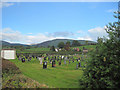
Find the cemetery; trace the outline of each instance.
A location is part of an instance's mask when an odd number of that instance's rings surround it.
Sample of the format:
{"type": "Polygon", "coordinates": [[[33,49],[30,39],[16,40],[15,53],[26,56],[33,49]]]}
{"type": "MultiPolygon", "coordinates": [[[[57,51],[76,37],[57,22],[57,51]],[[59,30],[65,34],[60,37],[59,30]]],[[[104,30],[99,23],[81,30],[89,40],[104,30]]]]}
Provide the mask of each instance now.
{"type": "Polygon", "coordinates": [[[54,54],[46,54],[32,53],[16,53],[15,58],[16,59],[9,59],[9,61],[13,62],[20,70],[24,75],[30,78],[39,82],[40,83],[45,84],[50,87],[63,88],[61,87],[68,88],[79,88],[79,81],[81,75],[82,77],[83,71],[85,69],[88,58],[89,59],[89,55],[87,54],[81,53],[83,54],[77,54],[69,55],[71,54],[66,55],[54,54]],[[86,57],[87,55],[88,57],[86,57]]]}
{"type": "Polygon", "coordinates": [[[3,20],[3,26],[1,36],[1,43],[0,58],[1,56],[0,65],[0,89],[23,89],[43,89],[45,88],[53,90],[54,89],[58,90],[63,89],[78,89],[82,88],[99,89],[109,88],[113,89],[117,89],[119,90],[120,86],[120,2],[114,2],[106,3],[108,2],[97,3],[99,2],[79,3],[78,1],[74,3],[68,2],[59,2],[54,3],[54,2],[49,3],[43,2],[37,3],[15,2],[11,3],[6,1],[1,3],[2,12],[3,20]],[[114,10],[118,10],[114,12],[115,15],[111,14],[113,13],[114,10]],[[115,19],[112,18],[113,15],[115,19]]]}

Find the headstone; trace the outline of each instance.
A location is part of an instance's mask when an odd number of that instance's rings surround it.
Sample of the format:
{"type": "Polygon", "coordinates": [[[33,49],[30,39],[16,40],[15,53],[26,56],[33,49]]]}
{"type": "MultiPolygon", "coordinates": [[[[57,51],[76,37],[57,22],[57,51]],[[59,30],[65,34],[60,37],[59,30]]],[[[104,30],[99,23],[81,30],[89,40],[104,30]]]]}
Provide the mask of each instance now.
{"type": "Polygon", "coordinates": [[[81,61],[83,61],[83,57],[81,57],[81,61]]]}
{"type": "Polygon", "coordinates": [[[47,62],[45,60],[43,63],[43,69],[47,68],[47,62]]]}
{"type": "Polygon", "coordinates": [[[54,59],[52,62],[52,67],[55,67],[56,66],[55,61],[54,59]]]}
{"type": "Polygon", "coordinates": [[[22,62],[25,62],[25,58],[22,58],[22,62]]]}
{"type": "Polygon", "coordinates": [[[48,57],[48,60],[50,60],[50,57],[48,57]]]}
{"type": "Polygon", "coordinates": [[[44,57],[44,60],[46,60],[46,57],[44,57]]]}
{"type": "Polygon", "coordinates": [[[31,56],[34,58],[34,55],[31,56]]]}
{"type": "Polygon", "coordinates": [[[66,58],[69,59],[69,56],[66,58]]]}
{"type": "Polygon", "coordinates": [[[74,59],[71,61],[74,62],[74,59]]]}
{"type": "Polygon", "coordinates": [[[27,58],[29,57],[25,56],[26,59],[29,59],[27,58]]]}
{"type": "Polygon", "coordinates": [[[59,65],[61,65],[61,61],[59,61],[59,65]]]}
{"type": "Polygon", "coordinates": [[[70,65],[70,61],[69,59],[69,63],[70,65]]]}
{"type": "Polygon", "coordinates": [[[76,69],[78,69],[78,64],[76,64],[76,69]]]}
{"type": "Polygon", "coordinates": [[[21,60],[23,58],[19,57],[18,60],[21,60]]]}
{"type": "Polygon", "coordinates": [[[78,59],[75,60],[78,62],[78,59]]]}
{"type": "Polygon", "coordinates": [[[17,58],[19,58],[19,55],[17,55],[17,58]]]}
{"type": "Polygon", "coordinates": [[[81,67],[81,63],[80,61],[78,67],[81,67]]]}
{"type": "Polygon", "coordinates": [[[62,56],[62,60],[64,57],[65,56],[62,56]]]}
{"type": "Polygon", "coordinates": [[[64,60],[64,64],[66,64],[66,60],[64,60]]]}
{"type": "Polygon", "coordinates": [[[38,60],[39,58],[40,64],[42,64],[42,60],[44,59],[39,57],[38,60]]]}
{"type": "Polygon", "coordinates": [[[55,59],[56,61],[56,57],[55,55],[55,59]]]}
{"type": "Polygon", "coordinates": [[[31,60],[29,56],[27,59],[29,62],[31,60]]]}
{"type": "Polygon", "coordinates": [[[52,61],[51,59],[49,63],[52,63],[52,61]]]}
{"type": "Polygon", "coordinates": [[[37,59],[38,59],[37,55],[36,58],[37,59]]]}

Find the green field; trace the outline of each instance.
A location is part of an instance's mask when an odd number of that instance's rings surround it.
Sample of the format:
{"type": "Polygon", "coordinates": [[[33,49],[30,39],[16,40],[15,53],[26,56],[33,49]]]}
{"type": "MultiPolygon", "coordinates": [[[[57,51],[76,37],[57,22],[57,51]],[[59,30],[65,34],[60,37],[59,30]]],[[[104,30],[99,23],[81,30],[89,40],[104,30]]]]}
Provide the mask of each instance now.
{"type": "MultiPolygon", "coordinates": [[[[63,61],[61,66],[60,67],[56,61],[56,67],[53,68],[51,64],[49,62],[47,65],[47,69],[43,69],[43,65],[40,65],[38,60],[34,59],[33,58],[30,62],[26,61],[27,62],[23,63],[17,59],[13,60],[9,60],[16,64],[17,67],[19,67],[20,71],[26,76],[31,78],[32,79],[37,81],[42,84],[44,84],[50,87],[61,88],[77,88],[81,87],[79,85],[79,80],[81,77],[82,76],[84,67],[80,67],[79,69],[76,69],[76,63],[78,63],[76,60],[73,64],[72,61],[70,65],[67,61],[67,65],[65,65],[63,61]]],[[[85,61],[82,61],[81,64],[83,66],[85,62],[85,61]]],[[[84,57],[85,60],[86,60],[88,59],[84,57]]],[[[75,55],[74,58],[76,57],[75,55]]]]}
{"type": "MultiPolygon", "coordinates": [[[[21,51],[18,49],[17,48],[17,53],[50,53],[50,51],[51,53],[50,48],[38,47],[36,48],[24,49],[25,50],[21,51]]],[[[91,50],[95,48],[97,46],[95,45],[84,45],[84,46],[72,47],[71,46],[71,50],[73,50],[73,48],[78,48],[82,50],[83,50],[83,47],[84,47],[89,50],[91,50]]],[[[67,51],[66,50],[66,52],[67,52],[67,51]]],[[[68,52],[69,52],[69,51],[68,50],[68,52]]]]}
{"type": "Polygon", "coordinates": [[[93,49],[97,46],[95,45],[84,45],[84,46],[72,47],[71,46],[72,50],[74,48],[78,48],[82,50],[83,48],[84,47],[89,50],[92,49],[93,49]]]}

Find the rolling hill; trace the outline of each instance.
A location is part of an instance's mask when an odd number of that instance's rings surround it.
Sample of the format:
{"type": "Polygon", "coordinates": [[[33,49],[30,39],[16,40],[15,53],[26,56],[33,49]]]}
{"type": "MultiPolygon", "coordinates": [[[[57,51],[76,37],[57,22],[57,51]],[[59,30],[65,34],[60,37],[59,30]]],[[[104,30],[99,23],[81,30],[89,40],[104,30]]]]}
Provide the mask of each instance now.
{"type": "Polygon", "coordinates": [[[12,43],[5,41],[0,41],[0,42],[2,45],[3,46],[29,46],[25,44],[16,43],[12,43]]]}
{"type": "MultiPolygon", "coordinates": [[[[29,46],[35,46],[42,47],[40,46],[44,47],[53,46],[53,44],[56,48],[58,44],[58,43],[62,42],[67,43],[65,42],[70,41],[71,44],[73,40],[71,39],[53,39],[55,40],[51,40],[40,43],[31,45],[29,46]]],[[[4,41],[0,41],[0,44],[1,42],[3,46],[21,46],[19,45],[24,46],[28,46],[30,45],[17,43],[12,43],[4,41]]],[[[86,40],[78,40],[83,46],[86,42],[86,40]]],[[[95,44],[97,42],[92,41],[88,41],[88,43],[92,43],[95,44]]]]}
{"type": "MultiPolygon", "coordinates": [[[[62,42],[67,43],[65,42],[70,41],[71,45],[73,40],[71,39],[53,39],[55,40],[51,40],[37,44],[34,45],[46,47],[51,46],[55,45],[53,46],[57,47],[58,43],[62,42]]],[[[86,40],[78,40],[83,46],[86,42],[86,40]]],[[[88,43],[95,43],[93,44],[97,43],[93,41],[88,41],[88,43]]]]}

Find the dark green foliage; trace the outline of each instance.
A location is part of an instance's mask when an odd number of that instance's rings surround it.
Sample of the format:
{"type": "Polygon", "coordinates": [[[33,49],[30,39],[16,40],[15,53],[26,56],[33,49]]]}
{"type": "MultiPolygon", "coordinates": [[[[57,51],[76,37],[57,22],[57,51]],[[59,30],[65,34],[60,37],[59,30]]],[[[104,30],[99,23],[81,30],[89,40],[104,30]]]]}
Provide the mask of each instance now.
{"type": "MultiPolygon", "coordinates": [[[[70,45],[72,45],[73,40],[69,39],[53,39],[55,40],[51,40],[40,43],[39,43],[35,45],[46,47],[49,45],[52,46],[54,45],[56,48],[60,42],[64,42],[66,45],[66,42],[70,42],[70,45]]],[[[85,45],[86,44],[85,40],[76,40],[81,43],[79,44],[85,45]]],[[[87,42],[90,44],[96,44],[96,42],[90,41],[87,42]]]]}
{"type": "Polygon", "coordinates": [[[65,45],[64,42],[60,42],[58,45],[59,48],[64,48],[65,45]]]}
{"type": "Polygon", "coordinates": [[[67,40],[66,45],[69,45],[70,47],[70,41],[68,41],[67,40]]]}
{"type": "Polygon", "coordinates": [[[53,46],[51,46],[50,50],[53,51],[55,51],[55,47],[53,46]]]}
{"type": "Polygon", "coordinates": [[[70,42],[68,40],[64,46],[64,49],[67,51],[71,50],[70,49],[70,42]]]}
{"type": "Polygon", "coordinates": [[[8,60],[4,60],[4,59],[2,59],[2,73],[8,73],[9,74],[10,73],[10,74],[22,73],[20,72],[19,68],[13,63],[8,60]],[[8,72],[9,72],[9,73],[8,72]]]}
{"type": "Polygon", "coordinates": [[[78,40],[73,40],[72,45],[73,46],[80,46],[81,45],[80,42],[76,41],[78,40]]]}
{"type": "Polygon", "coordinates": [[[118,23],[109,23],[109,24],[106,29],[107,34],[108,32],[109,38],[110,39],[102,38],[98,38],[98,42],[97,45],[96,50],[94,50],[91,54],[92,59],[88,61],[87,67],[86,68],[84,72],[83,78],[80,80],[80,84],[82,87],[97,88],[120,88],[120,29],[118,25],[120,24],[118,23]]]}

